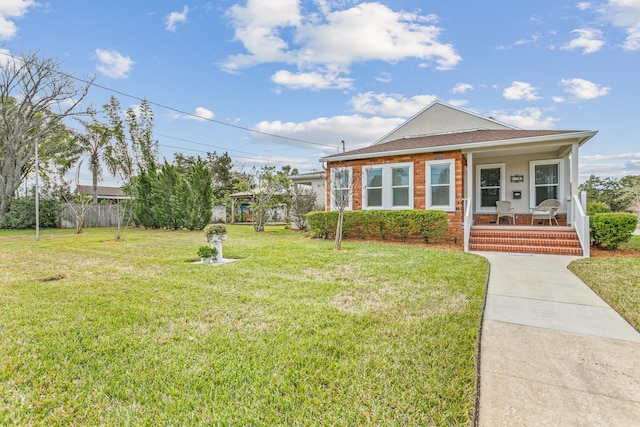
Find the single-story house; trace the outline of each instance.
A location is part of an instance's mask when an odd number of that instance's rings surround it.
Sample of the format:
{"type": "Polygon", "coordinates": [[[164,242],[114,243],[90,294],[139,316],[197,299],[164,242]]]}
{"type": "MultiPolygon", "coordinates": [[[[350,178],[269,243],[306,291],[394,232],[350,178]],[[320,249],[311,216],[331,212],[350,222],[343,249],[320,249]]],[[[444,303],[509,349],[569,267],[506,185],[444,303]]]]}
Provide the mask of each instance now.
{"type": "MultiPolygon", "coordinates": [[[[129,196],[126,195],[120,187],[102,186],[97,186],[97,197],[98,203],[118,203],[120,200],[129,199],[129,196]]],[[[77,193],[88,196],[93,197],[93,185],[77,185],[77,193]]]]}
{"type": "Polygon", "coordinates": [[[325,209],[326,189],[326,175],[325,171],[315,171],[296,175],[292,175],[288,177],[293,184],[298,186],[311,189],[316,195],[316,200],[318,205],[321,209],[325,209]]]}
{"type": "MultiPolygon", "coordinates": [[[[325,157],[319,160],[326,163],[326,204],[328,210],[336,209],[333,193],[345,190],[344,185],[351,185],[352,195],[348,209],[436,209],[448,212],[448,236],[470,250],[471,231],[472,226],[492,225],[497,230],[497,201],[509,201],[513,210],[516,228],[532,225],[532,209],[548,198],[561,201],[556,217],[563,227],[554,229],[559,231],[569,227],[577,232],[581,242],[581,255],[588,256],[588,219],[584,212],[585,201],[580,198],[578,187],[578,152],[580,147],[595,135],[597,131],[577,130],[525,130],[440,102],[436,101],[370,146],[325,157]]],[[[484,245],[471,248],[484,250],[484,245]]]]}

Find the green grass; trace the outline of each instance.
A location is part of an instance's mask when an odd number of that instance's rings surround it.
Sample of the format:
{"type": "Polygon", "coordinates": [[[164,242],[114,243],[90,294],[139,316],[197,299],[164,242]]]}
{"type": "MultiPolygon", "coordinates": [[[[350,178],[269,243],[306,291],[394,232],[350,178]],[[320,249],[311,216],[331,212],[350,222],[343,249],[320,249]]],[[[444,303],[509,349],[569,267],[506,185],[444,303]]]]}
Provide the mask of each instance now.
{"type": "Polygon", "coordinates": [[[631,236],[630,240],[624,243],[619,246],[620,248],[629,249],[637,251],[640,251],[640,236],[638,235],[634,235],[632,236],[631,236]]]}
{"type": "Polygon", "coordinates": [[[576,260],[569,265],[569,269],[588,285],[633,326],[636,330],[640,331],[640,255],[639,257],[611,258],[591,258],[576,260]]]}
{"type": "Polygon", "coordinates": [[[87,229],[79,236],[67,230],[44,230],[36,243],[33,232],[0,231],[0,400],[0,425],[471,425],[475,395],[475,356],[488,267],[486,260],[470,254],[446,252],[420,247],[343,242],[344,251],[332,251],[332,242],[306,239],[299,233],[272,228],[256,235],[250,227],[229,227],[229,240],[224,243],[224,256],[238,261],[220,266],[193,264],[203,240],[202,232],[181,232],[128,230],[123,241],[113,241],[113,229],[87,229]]]}

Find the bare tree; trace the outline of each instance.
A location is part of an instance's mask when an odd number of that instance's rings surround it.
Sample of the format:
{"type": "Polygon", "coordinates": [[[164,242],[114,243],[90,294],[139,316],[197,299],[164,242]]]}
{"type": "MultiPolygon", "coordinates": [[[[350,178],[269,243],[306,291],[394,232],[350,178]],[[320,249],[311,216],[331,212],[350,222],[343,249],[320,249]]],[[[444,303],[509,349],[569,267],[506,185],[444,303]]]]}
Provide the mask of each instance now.
{"type": "Polygon", "coordinates": [[[300,230],[307,230],[308,227],[306,218],[306,214],[315,210],[319,210],[318,203],[317,204],[316,194],[312,188],[300,185],[294,185],[292,190],[290,208],[291,219],[294,226],[300,230]]]}
{"type": "Polygon", "coordinates": [[[341,246],[343,230],[344,211],[351,206],[353,194],[353,184],[352,169],[348,167],[340,167],[331,169],[330,181],[331,197],[331,206],[339,211],[334,244],[334,250],[341,250],[341,246]]]}
{"type": "Polygon", "coordinates": [[[80,167],[81,169],[82,161],[80,161],[77,168],[75,181],[76,185],[76,193],[75,197],[70,197],[66,195],[63,195],[63,199],[74,213],[76,225],[76,233],[81,235],[86,214],[92,205],[92,200],[89,196],[81,194],[78,190],[80,167]]]}
{"type": "Polygon", "coordinates": [[[72,115],[76,107],[85,97],[92,82],[90,81],[78,86],[71,75],[60,72],[60,63],[55,59],[39,57],[37,52],[26,52],[20,57],[15,57],[9,54],[0,52],[0,217],[6,213],[10,202],[23,179],[34,165],[36,143],[43,145],[40,151],[42,163],[48,161],[46,153],[56,154],[47,149],[46,144],[56,142],[59,132],[64,129],[63,120],[72,115]]]}

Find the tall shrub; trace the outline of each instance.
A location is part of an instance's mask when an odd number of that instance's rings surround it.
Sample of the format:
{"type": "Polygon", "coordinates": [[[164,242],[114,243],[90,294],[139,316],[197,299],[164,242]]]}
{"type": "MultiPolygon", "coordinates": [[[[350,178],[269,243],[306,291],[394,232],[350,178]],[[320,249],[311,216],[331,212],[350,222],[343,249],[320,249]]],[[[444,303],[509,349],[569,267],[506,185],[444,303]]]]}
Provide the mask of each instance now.
{"type": "Polygon", "coordinates": [[[604,248],[613,250],[617,248],[619,244],[629,240],[638,223],[638,219],[635,215],[627,213],[615,212],[617,213],[599,213],[594,215],[590,218],[591,234],[593,240],[595,244],[604,248]]]}

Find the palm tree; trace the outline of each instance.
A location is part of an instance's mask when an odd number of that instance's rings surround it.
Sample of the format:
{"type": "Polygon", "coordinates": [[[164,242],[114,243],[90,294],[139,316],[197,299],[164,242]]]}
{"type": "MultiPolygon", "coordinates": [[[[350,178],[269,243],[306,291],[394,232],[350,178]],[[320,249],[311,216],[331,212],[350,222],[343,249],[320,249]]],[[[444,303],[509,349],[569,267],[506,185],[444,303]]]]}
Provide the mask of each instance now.
{"type": "Polygon", "coordinates": [[[74,132],[83,154],[89,155],[88,162],[88,166],[92,174],[92,183],[93,187],[92,200],[95,205],[97,202],[97,192],[98,182],[102,175],[102,166],[101,161],[104,155],[106,148],[111,144],[111,134],[109,125],[103,123],[97,120],[95,111],[90,106],[86,113],[92,118],[88,121],[79,119],[78,121],[84,126],[85,132],[74,132]]]}

